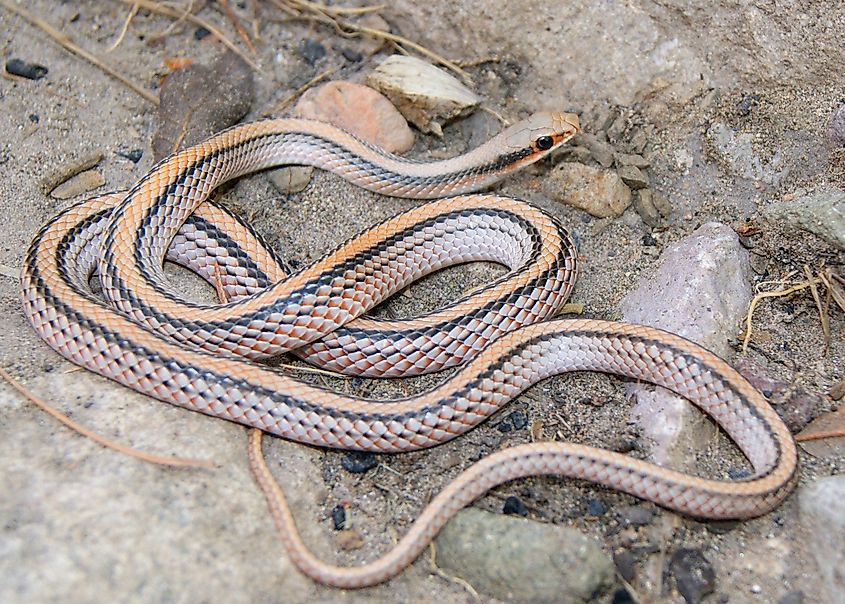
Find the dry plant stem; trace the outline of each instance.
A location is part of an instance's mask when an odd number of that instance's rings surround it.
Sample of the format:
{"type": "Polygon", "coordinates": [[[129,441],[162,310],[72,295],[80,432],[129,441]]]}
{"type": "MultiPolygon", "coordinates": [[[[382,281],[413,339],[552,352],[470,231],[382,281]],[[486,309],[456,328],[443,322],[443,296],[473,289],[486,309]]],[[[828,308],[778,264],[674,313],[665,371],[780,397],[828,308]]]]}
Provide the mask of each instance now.
{"type": "Polygon", "coordinates": [[[291,93],[280,101],[279,103],[263,113],[262,116],[267,117],[271,115],[276,114],[284,110],[292,102],[307,90],[336,72],[340,68],[332,68],[317,75],[291,93]]]}
{"type": "Polygon", "coordinates": [[[228,0],[218,0],[218,2],[237,33],[241,38],[253,54],[258,53],[250,38],[246,30],[243,26],[238,17],[234,12],[231,7],[228,0]]]}
{"type": "Polygon", "coordinates": [[[404,37],[382,30],[366,27],[340,18],[341,10],[303,0],[272,0],[273,4],[285,12],[301,16],[301,12],[308,13],[312,19],[335,28],[341,34],[347,36],[360,34],[389,41],[408,48],[451,70],[462,78],[467,83],[471,82],[470,75],[454,62],[404,37]]]}
{"type": "Polygon", "coordinates": [[[24,397],[52,417],[67,427],[105,447],[146,462],[173,467],[212,467],[212,463],[208,460],[194,459],[154,455],[114,442],[79,424],[65,415],[49,406],[42,400],[33,394],[4,370],[0,367],[0,376],[24,397]]]}
{"type": "MultiPolygon", "coordinates": [[[[752,336],[752,322],[754,310],[761,300],[772,297],[783,297],[804,289],[811,287],[811,282],[803,282],[786,289],[770,292],[764,292],[756,294],[751,302],[745,319],[746,329],[743,337],[742,352],[746,352],[752,336]]],[[[812,280],[812,283],[817,284],[823,281],[818,278],[812,280]]]]}
{"type": "MultiPolygon", "coordinates": [[[[254,71],[260,71],[258,65],[237,47],[224,33],[209,22],[190,13],[183,14],[173,8],[151,0],[118,0],[127,4],[137,4],[142,8],[148,11],[179,19],[182,18],[194,24],[205,28],[218,38],[224,45],[235,53],[249,65],[254,71]]],[[[0,0],[5,3],[8,0],[0,0]]]]}
{"type": "Polygon", "coordinates": [[[122,42],[127,32],[133,17],[138,13],[139,7],[138,3],[134,3],[131,8],[129,13],[126,18],[119,34],[115,42],[104,51],[107,54],[113,52],[122,42]]]}
{"type": "Polygon", "coordinates": [[[829,295],[830,295],[843,312],[845,312],[845,290],[839,282],[843,279],[831,269],[827,269],[819,275],[826,287],[829,295]]]}
{"type": "Polygon", "coordinates": [[[838,430],[820,431],[805,435],[798,435],[794,437],[796,442],[804,442],[824,439],[845,437],[845,429],[838,430]]]}
{"type": "Polygon", "coordinates": [[[22,7],[15,4],[9,0],[0,0],[0,6],[9,11],[17,14],[52,38],[68,51],[81,57],[102,70],[112,77],[125,85],[144,99],[157,106],[160,100],[154,95],[105,64],[92,54],[74,43],[68,36],[57,30],[44,20],[34,15],[22,7]]]}
{"type": "Polygon", "coordinates": [[[816,284],[822,280],[815,279],[808,266],[804,264],[803,270],[810,288],[811,293],[819,313],[825,344],[825,355],[828,352],[830,343],[830,328],[827,310],[827,306],[829,306],[829,295],[827,305],[823,304],[816,284]]]}

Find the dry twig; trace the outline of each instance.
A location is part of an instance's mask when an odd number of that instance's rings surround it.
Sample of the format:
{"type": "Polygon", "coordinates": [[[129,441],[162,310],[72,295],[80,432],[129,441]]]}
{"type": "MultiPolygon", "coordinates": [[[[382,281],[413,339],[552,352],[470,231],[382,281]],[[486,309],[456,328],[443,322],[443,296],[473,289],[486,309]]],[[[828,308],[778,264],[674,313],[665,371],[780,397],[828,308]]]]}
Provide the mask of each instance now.
{"type": "Polygon", "coordinates": [[[314,77],[285,97],[274,106],[262,113],[263,118],[264,117],[279,113],[285,109],[290,103],[296,99],[307,90],[336,72],[339,68],[332,68],[321,73],[314,77]]]}
{"type": "Polygon", "coordinates": [[[127,32],[133,17],[138,13],[139,7],[138,3],[134,3],[131,8],[117,38],[114,43],[107,48],[104,52],[107,54],[113,52],[122,42],[127,32]]]}
{"type": "MultiPolygon", "coordinates": [[[[746,328],[743,336],[742,353],[746,352],[752,336],[752,325],[753,313],[757,306],[763,299],[773,297],[783,297],[791,294],[811,287],[810,281],[804,281],[786,289],[766,292],[761,292],[756,294],[751,301],[745,319],[745,324],[746,328]]],[[[823,281],[819,278],[815,278],[812,283],[817,284],[823,281]]]]}
{"type": "MultiPolygon", "coordinates": [[[[9,0],[0,0],[0,6],[11,12],[16,13],[34,26],[40,29],[71,53],[78,55],[119,81],[151,103],[157,106],[160,102],[155,95],[136,84],[103,62],[91,53],[75,44],[70,37],[59,31],[42,19],[34,15],[22,7],[15,4],[9,0]]],[[[132,4],[132,0],[124,0],[132,4]]]]}
{"type": "Polygon", "coordinates": [[[129,456],[147,462],[162,465],[177,467],[212,467],[212,463],[208,460],[183,458],[153,455],[112,441],[81,425],[60,412],[54,409],[32,393],[7,373],[4,369],[0,368],[0,376],[24,397],[45,412],[67,427],[107,448],[109,448],[129,456]]]}

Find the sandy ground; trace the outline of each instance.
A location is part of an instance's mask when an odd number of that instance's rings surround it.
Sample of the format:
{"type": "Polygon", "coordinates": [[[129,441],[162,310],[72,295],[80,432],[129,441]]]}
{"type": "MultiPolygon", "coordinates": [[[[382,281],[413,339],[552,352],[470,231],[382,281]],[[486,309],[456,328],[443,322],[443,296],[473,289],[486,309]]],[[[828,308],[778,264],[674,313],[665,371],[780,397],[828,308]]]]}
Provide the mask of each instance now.
{"type": "MultiPolygon", "coordinates": [[[[401,1],[383,13],[393,28],[450,57],[465,60],[498,59],[470,69],[488,106],[513,119],[541,108],[577,109],[587,130],[607,113],[626,117],[618,151],[638,135],[647,137],[653,187],[672,201],[673,218],[658,240],[657,251],[713,218],[735,226],[747,220],[763,228],[753,247],[765,259],[771,279],[820,261],[842,263],[842,254],[814,236],[763,223],[758,212],[772,200],[842,181],[842,153],[829,151],[825,139],[828,115],[843,95],[843,8],[816,0],[792,6],[720,4],[705,11],[692,2],[571,2],[560,8],[544,2],[478,3],[434,1],[423,4],[401,1]],[[768,183],[746,177],[708,143],[708,126],[717,121],[750,135],[768,183]]],[[[172,470],[150,466],[105,450],[61,427],[3,385],[0,394],[0,601],[463,601],[472,599],[460,585],[435,575],[427,558],[387,584],[364,592],[340,592],[316,586],[295,571],[282,553],[260,493],[247,470],[245,429],[153,401],[71,366],[38,340],[22,317],[15,277],[0,274],[0,363],[63,412],[103,434],[148,451],[214,460],[213,470],[172,470]]],[[[362,563],[392,544],[429,498],[470,462],[496,449],[529,440],[527,429],[504,434],[495,425],[516,409],[569,440],[609,445],[627,427],[628,405],[618,381],[599,376],[566,376],[547,381],[471,434],[431,451],[381,458],[378,470],[356,476],[340,469],[341,454],[269,439],[266,456],[292,500],[306,540],[321,557],[343,564],[362,563]],[[329,511],[343,501],[366,544],[364,550],[341,551],[334,540],[329,511]],[[585,396],[605,400],[602,406],[586,405],[585,396]]],[[[103,151],[104,191],[128,187],[150,167],[155,108],[98,69],[70,55],[24,21],[0,9],[2,59],[17,57],[49,67],[48,77],[37,82],[0,80],[0,265],[18,270],[26,245],[39,227],[67,203],[48,198],[38,184],[45,173],[93,151],[103,151]],[[117,153],[139,148],[146,152],[137,166],[117,153]]],[[[817,571],[808,554],[794,496],[772,515],[721,529],[678,517],[675,531],[664,539],[621,527],[612,510],[637,500],[581,484],[551,479],[530,479],[500,488],[477,505],[498,511],[502,497],[515,493],[533,505],[532,517],[572,525],[595,537],[610,553],[640,540],[639,577],[644,578],[677,546],[702,547],[716,572],[716,589],[709,601],[774,602],[794,589],[817,601],[817,571]],[[585,501],[599,497],[611,511],[597,518],[584,514],[585,501]]],[[[409,204],[368,194],[321,173],[304,192],[283,199],[259,174],[227,192],[222,199],[251,219],[283,255],[305,263],[361,229],[409,204]]],[[[584,267],[573,300],[585,303],[587,317],[618,318],[618,300],[653,266],[658,255],[641,244],[649,229],[632,210],[618,220],[598,221],[543,198],[539,185],[550,166],[541,165],[504,183],[499,191],[532,200],[570,225],[581,246],[584,267]]],[[[775,375],[821,393],[845,376],[842,314],[832,316],[833,344],[826,355],[812,299],[807,296],[763,306],[757,319],[763,336],[751,356],[775,375]]],[[[254,117],[325,68],[340,67],[333,77],[360,78],[373,64],[345,61],[340,50],[362,45],[303,22],[266,20],[262,31],[254,117]],[[304,36],[321,42],[329,52],[312,67],[295,50],[304,36]]],[[[150,90],[165,72],[163,57],[188,56],[204,62],[222,50],[218,45],[193,39],[194,30],[142,12],[108,62],[150,90]]],[[[115,39],[128,9],[118,3],[32,1],[26,6],[98,54],[115,39]]],[[[410,289],[379,311],[400,317],[433,307],[486,280],[492,267],[471,266],[443,272],[410,289]]],[[[418,157],[459,153],[498,128],[493,117],[480,113],[447,129],[443,141],[422,136],[411,153],[418,157]]],[[[431,377],[389,383],[342,380],[329,382],[340,389],[387,397],[415,392],[441,379],[431,377]]],[[[804,457],[802,481],[843,471],[845,460],[804,457]]],[[[678,601],[671,583],[641,581],[633,586],[645,601],[678,601]]],[[[701,472],[714,471],[732,448],[720,439],[700,457],[701,472]]],[[[227,28],[222,15],[207,8],[202,15],[227,28]]],[[[186,288],[199,298],[211,292],[191,281],[186,288]]]]}

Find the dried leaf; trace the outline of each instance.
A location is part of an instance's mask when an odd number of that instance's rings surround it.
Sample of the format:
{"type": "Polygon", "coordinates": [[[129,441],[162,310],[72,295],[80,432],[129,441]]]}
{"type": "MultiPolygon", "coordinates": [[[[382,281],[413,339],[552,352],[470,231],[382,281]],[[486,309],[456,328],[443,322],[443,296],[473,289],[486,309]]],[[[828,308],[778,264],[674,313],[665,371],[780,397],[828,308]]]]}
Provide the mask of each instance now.
{"type": "Polygon", "coordinates": [[[810,454],[819,457],[827,457],[841,455],[845,449],[845,404],[835,411],[826,413],[818,417],[800,433],[795,437],[810,454]]]}
{"type": "Polygon", "coordinates": [[[187,57],[165,57],[164,62],[165,66],[170,70],[174,72],[178,70],[186,68],[194,63],[194,59],[187,57]]]}

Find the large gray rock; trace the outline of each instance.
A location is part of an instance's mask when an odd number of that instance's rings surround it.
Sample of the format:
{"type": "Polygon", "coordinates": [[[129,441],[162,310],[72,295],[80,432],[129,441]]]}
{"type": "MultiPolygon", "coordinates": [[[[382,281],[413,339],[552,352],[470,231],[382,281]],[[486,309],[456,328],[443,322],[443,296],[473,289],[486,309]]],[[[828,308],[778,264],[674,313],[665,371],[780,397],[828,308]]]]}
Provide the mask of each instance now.
{"type": "Polygon", "coordinates": [[[801,489],[799,500],[802,520],[812,535],[808,548],[814,555],[821,571],[822,589],[827,591],[827,602],[845,602],[845,475],[820,478],[810,485],[801,489]]]}
{"type": "MultiPolygon", "coordinates": [[[[751,298],[748,254],[740,244],[736,233],[724,224],[712,222],[702,226],[688,237],[666,248],[656,270],[642,279],[637,288],[626,296],[620,304],[624,321],[657,327],[683,336],[722,356],[729,353],[728,344],[746,310],[751,298]]],[[[655,461],[676,467],[683,464],[684,455],[674,456],[682,439],[694,446],[702,446],[712,434],[712,430],[702,429],[708,423],[686,400],[660,388],[637,386],[632,388],[637,399],[633,413],[634,419],[640,423],[646,437],[654,441],[652,456],[655,461]]]]}
{"type": "Polygon", "coordinates": [[[499,599],[512,602],[552,603],[565,604],[589,601],[612,584],[614,573],[613,563],[596,542],[576,530],[515,517],[495,514],[469,507],[457,514],[439,534],[436,541],[438,566],[466,580],[478,590],[499,599]]]}
{"type": "Polygon", "coordinates": [[[764,216],[770,220],[783,220],[794,226],[811,232],[823,238],[845,251],[845,192],[834,189],[801,198],[791,202],[778,202],[767,207],[764,211],[764,216]]]}

